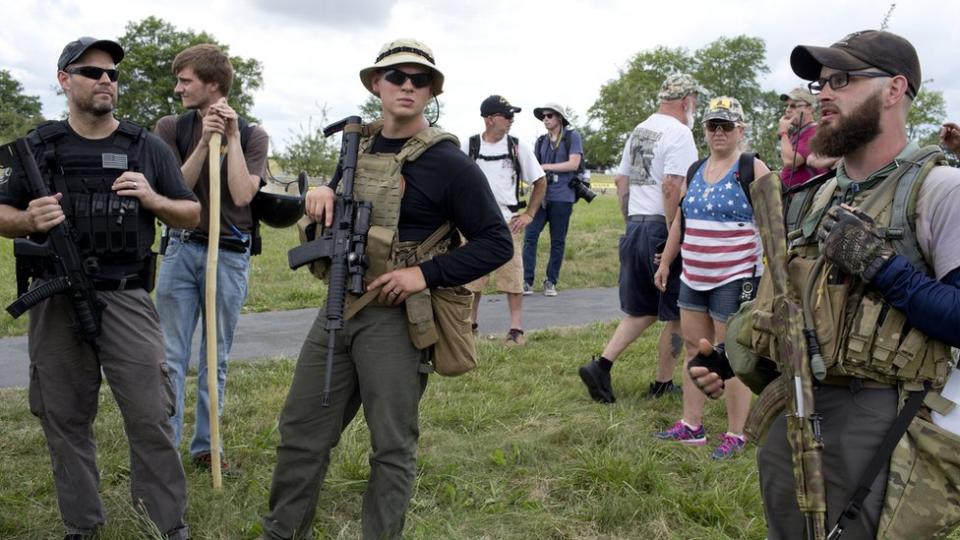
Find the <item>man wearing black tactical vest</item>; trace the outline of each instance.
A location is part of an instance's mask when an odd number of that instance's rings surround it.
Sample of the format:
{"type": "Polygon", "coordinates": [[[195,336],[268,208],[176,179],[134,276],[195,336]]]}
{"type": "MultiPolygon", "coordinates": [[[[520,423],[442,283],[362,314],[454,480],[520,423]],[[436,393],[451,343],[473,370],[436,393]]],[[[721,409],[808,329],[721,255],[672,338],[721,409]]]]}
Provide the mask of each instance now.
{"type": "MultiPolygon", "coordinates": [[[[361,81],[382,103],[382,124],[371,125],[370,135],[361,139],[354,194],[373,203],[372,224],[392,230],[400,248],[417,245],[449,221],[469,240],[462,247],[444,240],[440,253],[415,265],[365,277],[370,291],[381,288],[377,299],[348,321],[337,337],[329,408],[321,405],[328,338],[321,312],[302,347],[291,388],[279,420],[280,441],[269,501],[270,510],[263,522],[265,539],[310,538],[320,487],[329,466],[330,452],[361,406],[372,438],[371,472],[362,507],[362,535],[366,540],[400,538],[416,475],[416,452],[419,433],[418,407],[430,370],[430,351],[416,349],[409,335],[405,300],[426,288],[458,286],[484,276],[512,258],[512,239],[481,170],[461,151],[455,137],[431,126],[423,113],[429,100],[442,92],[444,76],[436,67],[431,50],[419,41],[403,39],[385,44],[373,65],[359,72],[361,81]]],[[[306,199],[306,213],[319,223],[332,226],[336,184],[311,190],[306,199]]],[[[383,266],[383,261],[371,261],[371,267],[383,266]]]]}
{"type": "MultiPolygon", "coordinates": [[[[102,369],[118,405],[129,441],[131,491],[135,506],[143,508],[157,529],[172,539],[185,539],[186,482],[170,424],[173,402],[158,316],[150,297],[155,259],[150,249],[155,237],[155,218],[175,227],[195,227],[201,208],[185,185],[171,152],[161,141],[140,127],[113,117],[117,96],[117,66],[125,54],[119,43],[87,37],[66,44],[58,62],[58,81],[67,99],[69,120],[44,123],[26,138],[54,195],[33,199],[25,182],[10,181],[0,185],[0,235],[40,239],[52,228],[67,219],[77,233],[76,244],[103,307],[100,334],[91,346],[76,331],[74,307],[65,295],[55,295],[31,309],[28,332],[30,363],[29,407],[40,419],[50,451],[60,511],[69,539],[92,538],[106,518],[98,490],[99,477],[93,433],[102,369]]],[[[42,264],[32,270],[33,282],[51,277],[42,264]]]]}
{"type": "MultiPolygon", "coordinates": [[[[176,412],[173,418],[175,442],[179,446],[183,426],[185,383],[190,360],[193,334],[205,300],[205,275],[209,218],[209,142],[213,133],[219,133],[225,146],[221,179],[221,231],[217,273],[217,382],[221,415],[224,401],[228,359],[241,309],[247,294],[251,250],[256,232],[250,204],[256,194],[265,171],[269,142],[267,134],[261,127],[247,124],[226,102],[235,75],[229,57],[213,44],[201,44],[183,50],[174,59],[173,72],[177,79],[175,91],[189,112],[160,118],[155,133],[174,151],[186,182],[201,203],[201,222],[195,230],[171,229],[159,273],[156,299],[166,344],[166,356],[176,394],[176,412]]],[[[205,323],[201,322],[201,342],[199,348],[195,429],[189,448],[190,457],[197,466],[210,468],[211,459],[205,323]]],[[[225,472],[232,469],[221,459],[221,467],[225,472]]]]}

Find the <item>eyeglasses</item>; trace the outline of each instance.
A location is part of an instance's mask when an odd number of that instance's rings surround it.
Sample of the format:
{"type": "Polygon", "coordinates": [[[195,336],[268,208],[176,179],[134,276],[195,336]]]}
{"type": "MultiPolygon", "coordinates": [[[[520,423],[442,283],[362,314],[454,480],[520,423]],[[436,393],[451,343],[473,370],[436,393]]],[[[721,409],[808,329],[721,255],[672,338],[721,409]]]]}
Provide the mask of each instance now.
{"type": "Polygon", "coordinates": [[[555,113],[549,112],[544,112],[543,114],[542,112],[543,119],[551,119],[555,117],[555,113]]]}
{"type": "Polygon", "coordinates": [[[389,70],[384,73],[383,78],[392,84],[398,86],[402,86],[409,79],[415,88],[421,89],[431,85],[433,81],[433,72],[427,72],[411,74],[398,70],[389,70]]]}
{"type": "Polygon", "coordinates": [[[118,69],[109,69],[92,66],[80,66],[78,67],[69,67],[64,69],[63,71],[69,74],[74,74],[83,76],[83,77],[95,80],[100,80],[105,72],[111,82],[116,82],[118,79],[118,69]]]}
{"type": "Polygon", "coordinates": [[[709,132],[714,132],[718,130],[722,130],[724,132],[731,132],[735,129],[736,125],[734,122],[724,121],[707,121],[705,124],[705,129],[709,132]]]}
{"type": "Polygon", "coordinates": [[[893,75],[883,72],[841,72],[832,73],[829,77],[819,79],[808,83],[808,87],[811,93],[817,94],[821,92],[824,87],[828,84],[834,90],[840,89],[848,85],[851,78],[857,77],[868,78],[873,78],[892,77],[893,75]]]}
{"type": "Polygon", "coordinates": [[[498,116],[502,117],[507,120],[513,120],[514,116],[514,112],[510,112],[506,113],[496,113],[490,116],[498,116]]]}

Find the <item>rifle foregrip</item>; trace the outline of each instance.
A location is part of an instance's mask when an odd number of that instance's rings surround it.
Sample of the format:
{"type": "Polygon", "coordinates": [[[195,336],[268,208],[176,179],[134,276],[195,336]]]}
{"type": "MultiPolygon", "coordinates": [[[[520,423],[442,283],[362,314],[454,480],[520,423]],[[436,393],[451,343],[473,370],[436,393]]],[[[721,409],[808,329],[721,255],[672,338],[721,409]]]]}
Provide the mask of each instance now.
{"type": "Polygon", "coordinates": [[[7,312],[15,319],[43,300],[59,293],[69,290],[71,286],[70,280],[66,277],[59,277],[44,282],[21,296],[6,308],[7,312]]]}

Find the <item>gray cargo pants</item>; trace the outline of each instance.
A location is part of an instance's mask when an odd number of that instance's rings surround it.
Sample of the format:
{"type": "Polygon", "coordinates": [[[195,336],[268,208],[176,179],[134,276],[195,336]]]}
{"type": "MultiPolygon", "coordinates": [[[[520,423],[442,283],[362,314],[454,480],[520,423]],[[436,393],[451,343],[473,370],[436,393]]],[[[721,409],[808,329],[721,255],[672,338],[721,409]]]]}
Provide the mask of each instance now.
{"type": "Polygon", "coordinates": [[[320,489],[328,468],[331,450],[338,444],[342,431],[353,419],[361,405],[371,434],[370,477],[363,499],[362,516],[363,538],[371,540],[400,538],[416,475],[416,452],[419,433],[418,407],[428,379],[422,364],[426,353],[413,347],[408,334],[405,309],[371,305],[362,310],[338,332],[334,358],[330,407],[321,407],[328,339],[322,310],[307,336],[298,359],[292,384],[279,421],[280,441],[269,501],[269,512],[264,519],[264,537],[272,539],[310,538],[320,489]]]}
{"type": "MultiPolygon", "coordinates": [[[[824,416],[821,425],[823,444],[823,472],[826,489],[827,507],[827,532],[832,529],[856,488],[862,474],[896,417],[898,393],[895,389],[861,389],[856,392],[847,387],[825,385],[815,391],[815,410],[824,416]]],[[[772,425],[757,455],[763,503],[768,529],[768,540],[805,539],[805,519],[799,510],[796,498],[792,453],[787,437],[785,416],[780,416],[772,425]]],[[[874,539],[883,505],[888,468],[884,467],[872,484],[872,491],[865,501],[859,519],[844,530],[843,540],[874,539]]]]}
{"type": "Polygon", "coordinates": [[[126,291],[102,291],[97,294],[107,305],[102,314],[102,334],[97,340],[99,353],[80,340],[73,328],[75,313],[66,296],[58,295],[40,303],[30,311],[29,330],[30,379],[29,400],[31,412],[40,419],[50,452],[60,512],[68,533],[90,534],[105,522],[105,509],[98,493],[99,481],[93,425],[97,410],[102,368],[120,410],[129,442],[131,494],[135,508],[144,511],[154,523],[172,539],[185,539],[186,481],[179,455],[173,444],[170,420],[173,410],[172,388],[166,372],[163,341],[157,313],[146,290],[138,289],[126,291]]]}

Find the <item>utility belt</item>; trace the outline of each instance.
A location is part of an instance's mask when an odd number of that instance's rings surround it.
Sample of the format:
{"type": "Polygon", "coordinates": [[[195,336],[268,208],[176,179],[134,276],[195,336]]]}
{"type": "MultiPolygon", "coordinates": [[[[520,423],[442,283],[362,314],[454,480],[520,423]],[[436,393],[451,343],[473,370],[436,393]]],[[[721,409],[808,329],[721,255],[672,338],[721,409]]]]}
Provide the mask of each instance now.
{"type": "MultiPolygon", "coordinates": [[[[168,229],[167,235],[161,239],[161,254],[165,254],[168,241],[169,238],[175,238],[184,243],[189,242],[206,246],[209,241],[209,237],[207,233],[199,230],[168,229]]],[[[220,249],[237,253],[246,253],[250,246],[250,242],[249,238],[240,238],[232,236],[221,236],[218,244],[220,249]]]]}
{"type": "MultiPolygon", "coordinates": [[[[151,292],[155,288],[157,254],[151,252],[138,263],[117,264],[101,263],[94,258],[89,258],[84,261],[85,272],[89,277],[95,289],[99,291],[111,291],[141,289],[151,292]]],[[[44,280],[53,279],[57,277],[51,265],[46,263],[41,263],[40,267],[35,274],[35,279],[44,280]]]]}

